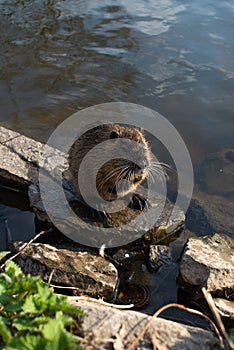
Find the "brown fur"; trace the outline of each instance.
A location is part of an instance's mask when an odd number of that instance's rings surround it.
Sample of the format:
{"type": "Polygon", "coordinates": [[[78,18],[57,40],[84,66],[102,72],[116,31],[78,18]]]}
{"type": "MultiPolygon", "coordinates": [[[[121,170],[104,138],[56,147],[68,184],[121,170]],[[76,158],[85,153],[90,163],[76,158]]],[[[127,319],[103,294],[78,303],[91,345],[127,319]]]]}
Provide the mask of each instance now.
{"type": "MultiPolygon", "coordinates": [[[[133,163],[125,159],[111,159],[113,154],[112,149],[112,145],[103,147],[103,152],[107,152],[109,161],[100,167],[96,180],[96,184],[98,192],[104,200],[112,200],[116,198],[115,186],[119,180],[127,178],[131,185],[119,194],[118,192],[119,198],[133,192],[142,181],[146,178],[147,172],[146,170],[150,165],[151,160],[149,147],[142,131],[134,127],[129,127],[124,125],[114,124],[103,124],[85,132],[80,138],[78,138],[70,149],[68,161],[72,180],[79,194],[80,194],[80,191],[77,178],[78,178],[78,173],[81,162],[85,155],[97,145],[112,138],[126,138],[137,142],[132,144],[130,152],[137,154],[137,159],[140,159],[141,168],[134,168],[133,163]],[[127,175],[126,173],[114,172],[119,168],[125,166],[130,167],[132,171],[127,175]],[[139,144],[144,147],[139,147],[139,144]]],[[[94,170],[92,169],[87,169],[87,175],[94,170]]]]}

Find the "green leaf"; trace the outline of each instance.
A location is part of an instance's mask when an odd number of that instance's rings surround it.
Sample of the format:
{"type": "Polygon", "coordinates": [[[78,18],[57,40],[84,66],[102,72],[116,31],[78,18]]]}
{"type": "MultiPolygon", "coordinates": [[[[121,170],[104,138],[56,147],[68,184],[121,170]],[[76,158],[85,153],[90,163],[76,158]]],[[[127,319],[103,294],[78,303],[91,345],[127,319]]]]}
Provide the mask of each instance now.
{"type": "Polygon", "coordinates": [[[29,318],[15,317],[13,322],[12,325],[14,327],[19,331],[24,331],[24,330],[32,332],[36,332],[38,331],[38,327],[37,326],[32,324],[32,322],[31,318],[29,318]]]}
{"type": "Polygon", "coordinates": [[[51,318],[47,316],[43,315],[38,317],[33,317],[33,319],[31,321],[32,324],[38,327],[38,326],[46,324],[51,318]]]}
{"type": "Polygon", "coordinates": [[[8,312],[16,312],[21,310],[22,306],[25,303],[22,301],[12,301],[12,302],[6,305],[5,304],[4,310],[8,312]]]}
{"type": "Polygon", "coordinates": [[[6,344],[9,343],[12,337],[11,333],[8,327],[7,326],[7,319],[6,319],[1,316],[0,317],[0,336],[6,344]]]}
{"type": "Polygon", "coordinates": [[[65,329],[64,326],[72,324],[73,321],[71,317],[67,316],[62,314],[62,312],[57,312],[56,314],[56,318],[54,319],[49,320],[49,322],[43,327],[42,332],[42,333],[47,340],[52,341],[56,338],[57,338],[61,330],[65,329]]]}
{"type": "Polygon", "coordinates": [[[7,293],[3,294],[0,294],[0,305],[3,306],[10,303],[12,301],[12,297],[8,294],[7,293]]]}
{"type": "Polygon", "coordinates": [[[64,322],[67,323],[71,324],[73,320],[69,317],[65,316],[61,313],[56,313],[56,319],[52,319],[43,327],[42,331],[43,337],[47,340],[48,344],[46,348],[46,349],[51,350],[77,350],[77,344],[76,340],[64,327],[64,322]]]}
{"type": "Polygon", "coordinates": [[[86,314],[85,312],[78,307],[69,303],[67,297],[58,296],[62,299],[59,299],[60,310],[67,313],[79,314],[85,316],[86,314]]]}
{"type": "Polygon", "coordinates": [[[12,278],[6,273],[1,273],[0,275],[0,279],[6,283],[4,284],[9,283],[7,284],[12,284],[12,278]]]}
{"type": "Polygon", "coordinates": [[[41,283],[41,281],[38,281],[37,284],[37,289],[38,293],[42,300],[46,300],[50,298],[52,298],[50,297],[55,294],[53,294],[53,289],[52,289],[46,284],[41,283]]]}
{"type": "Polygon", "coordinates": [[[35,294],[36,295],[29,295],[26,299],[22,307],[22,314],[26,314],[39,313],[43,312],[44,308],[43,302],[40,300],[39,295],[35,294]]]}
{"type": "Polygon", "coordinates": [[[77,342],[74,336],[70,333],[65,328],[73,323],[73,319],[64,313],[85,315],[85,313],[80,309],[70,304],[67,297],[55,294],[51,288],[43,282],[40,276],[24,275],[21,269],[12,261],[7,261],[5,268],[5,272],[0,273],[0,305],[4,306],[0,310],[0,346],[5,350],[38,350],[42,349],[49,350],[78,350],[77,342]]]}
{"type": "Polygon", "coordinates": [[[14,337],[10,343],[4,348],[7,350],[39,350],[46,349],[46,343],[44,339],[38,336],[30,335],[23,337],[14,337]]]}
{"type": "Polygon", "coordinates": [[[6,292],[6,287],[5,283],[4,283],[0,281],[0,296],[6,292]]]}
{"type": "Polygon", "coordinates": [[[15,279],[16,277],[24,275],[23,274],[23,273],[21,269],[17,264],[10,260],[9,259],[6,263],[5,268],[5,273],[11,277],[15,279]]]}

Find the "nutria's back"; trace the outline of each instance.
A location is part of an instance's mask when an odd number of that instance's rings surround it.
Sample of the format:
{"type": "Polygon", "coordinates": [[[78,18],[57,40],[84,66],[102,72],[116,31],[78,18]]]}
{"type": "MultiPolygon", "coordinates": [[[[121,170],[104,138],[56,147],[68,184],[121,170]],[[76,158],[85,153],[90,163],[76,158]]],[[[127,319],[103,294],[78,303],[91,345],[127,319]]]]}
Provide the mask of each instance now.
{"type": "MultiPolygon", "coordinates": [[[[78,182],[78,172],[83,159],[95,146],[103,144],[102,152],[107,156],[108,161],[101,166],[100,162],[98,163],[96,159],[87,171],[87,174],[97,170],[94,164],[98,164],[98,171],[96,179],[96,187],[99,193],[104,200],[112,200],[116,198],[116,185],[120,180],[125,179],[128,181],[129,185],[124,188],[122,192],[118,192],[118,196],[121,197],[133,192],[140,183],[146,178],[148,170],[151,164],[150,150],[142,131],[135,127],[128,126],[111,123],[112,124],[103,124],[93,128],[84,133],[79,139],[77,139],[70,149],[68,161],[72,180],[79,194],[80,194],[80,190],[78,182]],[[121,158],[115,158],[114,153],[115,155],[114,147],[116,147],[117,143],[114,139],[118,139],[118,147],[122,147],[119,142],[121,138],[136,142],[131,142],[128,151],[136,157],[141,165],[141,167],[134,162],[121,158]],[[113,142],[104,143],[102,142],[110,140],[111,138],[113,142]]],[[[126,145],[122,142],[126,152],[126,145]]]]}

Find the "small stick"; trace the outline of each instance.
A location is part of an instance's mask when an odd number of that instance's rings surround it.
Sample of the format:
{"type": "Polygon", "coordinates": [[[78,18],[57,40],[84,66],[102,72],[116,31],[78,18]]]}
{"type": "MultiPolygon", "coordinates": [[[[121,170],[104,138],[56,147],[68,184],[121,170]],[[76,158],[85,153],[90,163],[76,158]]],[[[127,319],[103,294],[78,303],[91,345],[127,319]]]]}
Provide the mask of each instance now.
{"type": "Polygon", "coordinates": [[[93,302],[102,305],[117,309],[126,309],[133,308],[134,306],[134,304],[123,305],[119,305],[106,302],[101,299],[96,299],[91,297],[83,296],[68,296],[68,299],[73,300],[82,300],[90,302],[93,302]]]}
{"type": "MultiPolygon", "coordinates": [[[[57,285],[50,283],[50,277],[48,280],[48,282],[44,282],[45,284],[49,284],[49,286],[57,289],[65,289],[72,290],[77,291],[75,290],[79,291],[79,289],[75,287],[71,286],[65,286],[57,285]]],[[[51,273],[49,277],[51,276],[51,274],[53,274],[55,270],[52,270],[52,273],[51,273]]]]}
{"type": "Polygon", "coordinates": [[[142,337],[149,328],[153,321],[164,311],[169,308],[174,307],[178,308],[193,314],[198,315],[204,318],[210,322],[215,330],[219,338],[220,343],[222,348],[224,349],[224,346],[222,338],[220,335],[219,331],[214,323],[210,318],[199,311],[192,309],[188,308],[183,305],[175,303],[171,303],[162,307],[158,310],[155,313],[147,323],[139,334],[136,338],[130,345],[127,349],[128,350],[133,350],[134,348],[138,343],[142,337]]]}
{"type": "Polygon", "coordinates": [[[23,244],[20,250],[15,254],[7,259],[0,267],[0,268],[2,271],[5,266],[6,262],[9,260],[13,260],[18,256],[31,244],[38,238],[47,232],[51,231],[51,229],[47,231],[42,231],[36,235],[28,242],[23,244]]]}
{"type": "Polygon", "coordinates": [[[52,279],[53,275],[55,271],[55,269],[53,269],[50,274],[48,280],[48,282],[49,286],[52,279]]]}
{"type": "Polygon", "coordinates": [[[234,344],[229,337],[226,331],[219,313],[218,312],[213,299],[210,293],[203,287],[202,290],[204,296],[209,306],[215,320],[218,328],[223,337],[226,341],[231,350],[234,350],[234,344]]]}
{"type": "MultiPolygon", "coordinates": [[[[111,307],[117,309],[126,309],[133,308],[135,304],[120,305],[107,302],[105,302],[101,299],[98,299],[86,296],[82,295],[84,296],[67,296],[69,299],[74,300],[83,300],[85,301],[97,303],[102,305],[111,307]]],[[[49,280],[48,282],[44,282],[44,283],[48,283],[50,287],[60,289],[76,290],[79,291],[79,289],[75,287],[69,286],[64,286],[56,285],[49,283],[49,280]]],[[[59,295],[61,295],[60,293],[59,295]]]]}

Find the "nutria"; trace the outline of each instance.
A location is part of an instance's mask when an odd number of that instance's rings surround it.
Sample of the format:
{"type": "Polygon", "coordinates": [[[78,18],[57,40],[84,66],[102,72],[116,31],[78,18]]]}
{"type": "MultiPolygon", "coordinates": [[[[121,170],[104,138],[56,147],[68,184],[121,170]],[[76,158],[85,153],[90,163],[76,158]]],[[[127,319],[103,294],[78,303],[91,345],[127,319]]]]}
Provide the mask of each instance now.
{"type": "MultiPolygon", "coordinates": [[[[103,145],[103,153],[108,154],[109,161],[102,165],[98,171],[96,179],[96,188],[100,195],[104,200],[109,201],[116,199],[117,195],[116,186],[119,181],[124,179],[128,181],[128,186],[123,187],[120,193],[118,188],[118,198],[123,197],[130,193],[134,193],[137,187],[145,180],[148,175],[152,175],[153,171],[155,171],[154,162],[152,161],[150,149],[142,130],[135,127],[110,123],[108,124],[102,124],[87,131],[76,140],[70,149],[68,161],[71,178],[76,189],[79,195],[80,191],[78,181],[78,173],[80,165],[85,155],[97,145],[111,139],[116,139],[125,138],[136,142],[131,142],[131,150],[127,151],[134,153],[139,161],[140,166],[126,159],[114,158],[114,153],[113,148],[116,141],[103,145]]],[[[92,169],[87,169],[87,175],[94,170],[92,169]]],[[[94,163],[98,164],[96,158],[94,163]]],[[[126,146],[124,146],[126,152],[126,146]]]]}

